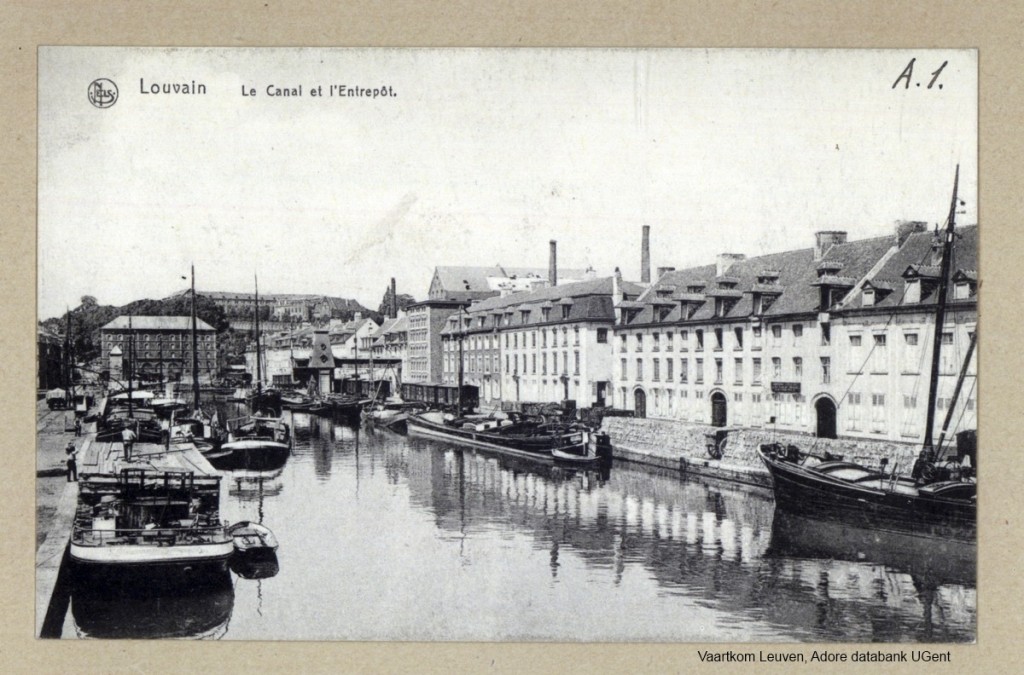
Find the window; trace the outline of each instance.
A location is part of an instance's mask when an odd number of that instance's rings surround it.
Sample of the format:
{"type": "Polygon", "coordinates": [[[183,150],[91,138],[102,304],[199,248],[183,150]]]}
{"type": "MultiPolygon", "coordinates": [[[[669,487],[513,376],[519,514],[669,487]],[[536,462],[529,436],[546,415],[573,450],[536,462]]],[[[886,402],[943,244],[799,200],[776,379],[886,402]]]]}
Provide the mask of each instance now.
{"type": "MultiPolygon", "coordinates": [[[[562,366],[563,364],[562,372],[567,374],[569,369],[569,365],[568,352],[564,351],[562,353],[562,366]]],[[[578,375],[578,368],[577,373],[578,375]]]]}
{"type": "Polygon", "coordinates": [[[542,348],[546,348],[547,347],[548,337],[548,333],[547,329],[543,329],[542,332],[542,348]]]}
{"type": "Polygon", "coordinates": [[[802,378],[803,374],[802,369],[802,357],[793,357],[794,374],[794,378],[798,380],[802,378]]]}
{"type": "Polygon", "coordinates": [[[940,372],[944,374],[951,374],[957,372],[957,367],[955,351],[953,348],[954,342],[954,337],[953,333],[944,331],[941,336],[940,357],[940,372]]]}
{"type": "Polygon", "coordinates": [[[873,393],[872,398],[871,431],[875,433],[885,433],[885,395],[880,393],[873,393]]]}
{"type": "Polygon", "coordinates": [[[822,381],[823,384],[829,384],[831,381],[831,372],[830,357],[821,357],[822,381]]]}
{"type": "Polygon", "coordinates": [[[873,349],[871,357],[872,362],[871,367],[872,372],[877,373],[883,373],[887,372],[887,337],[885,333],[873,334],[873,349]]]}
{"type": "Polygon", "coordinates": [[[782,371],[781,358],[777,357],[772,357],[773,378],[778,379],[782,378],[782,371]]]}
{"type": "Polygon", "coordinates": [[[547,374],[547,353],[543,353],[542,356],[542,374],[545,375],[547,374]]]}
{"type": "Polygon", "coordinates": [[[697,358],[695,366],[695,384],[702,384],[704,380],[704,376],[703,359],[697,358]]]}
{"type": "Polygon", "coordinates": [[[794,344],[797,344],[798,339],[802,337],[803,333],[803,328],[802,324],[794,324],[792,327],[792,331],[794,342],[794,344]]]}
{"type": "Polygon", "coordinates": [[[660,359],[656,358],[652,360],[653,364],[653,369],[652,380],[656,382],[660,381],[660,359]]]}
{"type": "Polygon", "coordinates": [[[579,328],[578,326],[574,326],[573,330],[574,334],[574,345],[578,346],[580,343],[580,333],[579,328]]]}
{"type": "Polygon", "coordinates": [[[704,334],[703,330],[696,330],[695,333],[697,343],[696,348],[697,351],[703,351],[704,347],[704,334]]]}
{"type": "Polygon", "coordinates": [[[643,380],[643,360],[640,358],[636,358],[636,378],[639,382],[643,380]]]}
{"type": "Polygon", "coordinates": [[[533,354],[531,360],[531,374],[536,374],[536,354],[533,354]]]}
{"type": "Polygon", "coordinates": [[[639,333],[636,336],[636,352],[643,352],[643,335],[639,333]]]}
{"type": "Polygon", "coordinates": [[[665,362],[666,366],[666,382],[673,382],[673,374],[674,360],[668,357],[665,362]]]}
{"type": "Polygon", "coordinates": [[[970,298],[971,291],[970,284],[966,282],[957,282],[954,286],[954,300],[962,300],[970,298]]]}
{"type": "Polygon", "coordinates": [[[665,349],[667,351],[674,351],[674,336],[673,332],[666,332],[665,349]]]}
{"type": "Polygon", "coordinates": [[[684,358],[680,360],[680,382],[684,383],[688,382],[688,359],[684,358]]]}
{"type": "Polygon", "coordinates": [[[505,369],[507,373],[510,369],[510,360],[509,355],[506,354],[505,363],[505,369]]]}
{"type": "Polygon", "coordinates": [[[680,351],[688,351],[689,346],[688,342],[689,338],[689,331],[684,330],[680,332],[680,351]]]}
{"type": "Polygon", "coordinates": [[[652,334],[652,351],[656,352],[660,351],[660,334],[656,332],[652,334]]]}
{"type": "Polygon", "coordinates": [[[724,370],[723,363],[722,359],[715,359],[715,384],[723,384],[724,370]]]}
{"type": "Polygon", "coordinates": [[[850,346],[850,364],[849,371],[852,373],[860,373],[864,363],[862,351],[862,336],[859,334],[853,334],[849,336],[850,346]]]}
{"type": "Polygon", "coordinates": [[[623,357],[620,361],[620,370],[622,379],[624,380],[628,379],[627,366],[627,359],[623,357]]]}
{"type": "Polygon", "coordinates": [[[620,337],[620,352],[624,354],[627,350],[627,335],[623,334],[620,337]]]}
{"type": "Polygon", "coordinates": [[[735,358],[734,361],[734,383],[739,385],[743,383],[743,358],[735,358]]]}
{"type": "Polygon", "coordinates": [[[761,383],[762,375],[762,363],[761,358],[754,358],[752,364],[753,362],[753,376],[752,383],[756,385],[761,383]]]}
{"type": "Polygon", "coordinates": [[[567,319],[569,318],[571,306],[569,305],[562,305],[561,309],[561,313],[562,319],[567,319]]]}
{"type": "Polygon", "coordinates": [[[821,346],[830,346],[831,342],[831,328],[830,323],[820,323],[821,335],[821,346]]]}
{"type": "Polygon", "coordinates": [[[735,344],[734,350],[743,350],[743,332],[744,332],[742,327],[734,328],[735,344]]]}
{"type": "MultiPolygon", "coordinates": [[[[532,347],[536,347],[537,345],[537,335],[536,331],[532,331],[532,347]]],[[[524,338],[524,347],[526,346],[525,343],[525,335],[524,338]]]]}
{"type": "Polygon", "coordinates": [[[580,372],[580,352],[575,350],[574,355],[574,374],[579,376],[580,372]]]}
{"type": "MultiPolygon", "coordinates": [[[[562,327],[562,346],[568,346],[568,332],[566,327],[562,327]]],[[[553,337],[554,339],[554,335],[553,333],[553,337]]]]}
{"type": "Polygon", "coordinates": [[[771,325],[772,340],[773,346],[781,346],[782,329],[782,325],[771,325]]]}
{"type": "MultiPolygon", "coordinates": [[[[596,342],[600,344],[606,344],[608,341],[608,329],[604,328],[598,328],[596,332],[596,342]]],[[[577,330],[578,333],[578,327],[577,330]]]]}
{"type": "Polygon", "coordinates": [[[723,329],[719,328],[714,329],[715,341],[715,345],[714,349],[717,351],[721,351],[723,348],[723,329]]]}
{"type": "Polygon", "coordinates": [[[861,406],[861,393],[850,393],[847,395],[846,409],[847,429],[851,431],[858,431],[860,428],[861,406]]]}

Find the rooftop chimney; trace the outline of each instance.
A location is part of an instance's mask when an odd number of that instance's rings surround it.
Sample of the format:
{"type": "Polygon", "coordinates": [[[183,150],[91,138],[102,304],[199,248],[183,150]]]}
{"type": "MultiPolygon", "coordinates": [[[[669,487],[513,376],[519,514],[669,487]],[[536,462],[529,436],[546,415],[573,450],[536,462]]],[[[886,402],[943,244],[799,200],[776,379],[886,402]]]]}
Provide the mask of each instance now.
{"type": "Polygon", "coordinates": [[[729,253],[723,253],[718,255],[716,263],[716,276],[721,276],[725,275],[734,263],[745,259],[745,254],[729,253]]]}
{"type": "Polygon", "coordinates": [[[550,249],[549,264],[548,279],[550,286],[557,286],[557,244],[556,240],[550,240],[550,249]]]}
{"type": "Polygon", "coordinates": [[[641,260],[641,282],[648,285],[651,281],[650,276],[650,225],[643,225],[641,260]]]}
{"type": "Polygon", "coordinates": [[[815,235],[814,260],[818,262],[833,245],[846,243],[848,234],[844,231],[817,231],[815,235]]]}
{"type": "Polygon", "coordinates": [[[398,304],[396,290],[396,281],[393,276],[390,280],[390,318],[397,318],[398,314],[398,304]]]}
{"type": "Polygon", "coordinates": [[[670,272],[675,271],[675,267],[659,266],[657,269],[657,278],[659,279],[667,273],[670,272]]]}

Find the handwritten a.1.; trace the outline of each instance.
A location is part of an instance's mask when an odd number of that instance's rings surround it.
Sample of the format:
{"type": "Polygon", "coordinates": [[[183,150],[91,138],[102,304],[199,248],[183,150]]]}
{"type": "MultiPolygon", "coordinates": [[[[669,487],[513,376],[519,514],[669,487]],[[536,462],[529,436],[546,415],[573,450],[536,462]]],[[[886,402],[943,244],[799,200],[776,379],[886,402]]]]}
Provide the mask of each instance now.
{"type": "MultiPolygon", "coordinates": [[[[913,72],[916,60],[916,57],[911,59],[902,72],[892,85],[892,89],[895,89],[902,80],[905,89],[909,89],[913,79],[913,72]]],[[[931,78],[927,85],[927,89],[932,89],[941,73],[948,63],[948,61],[943,61],[936,71],[931,72],[931,78]]],[[[938,89],[942,89],[944,84],[938,83],[938,89]]],[[[917,87],[921,86],[921,82],[915,82],[917,87]]]]}

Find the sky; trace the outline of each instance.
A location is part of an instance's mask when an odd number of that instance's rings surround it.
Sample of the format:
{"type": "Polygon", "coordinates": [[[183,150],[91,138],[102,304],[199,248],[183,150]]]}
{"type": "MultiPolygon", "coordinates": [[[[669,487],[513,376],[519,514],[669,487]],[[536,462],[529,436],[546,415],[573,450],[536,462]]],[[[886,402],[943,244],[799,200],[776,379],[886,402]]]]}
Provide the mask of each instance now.
{"type": "Polygon", "coordinates": [[[977,223],[977,54],[974,50],[282,49],[186,49],[42,47],[39,53],[38,312],[41,319],[75,307],[86,293],[105,305],[166,296],[186,287],[190,264],[195,264],[197,289],[248,292],[258,274],[261,293],[314,293],[354,298],[375,310],[392,276],[401,292],[425,299],[435,265],[548,266],[548,240],[558,240],[559,265],[639,279],[641,227],[651,225],[652,267],[709,264],[722,251],[752,255],[811,246],[817,229],[846,229],[851,240],[892,233],[896,220],[941,222],[948,212],[955,167],[960,164],[961,224],[977,223]],[[99,77],[117,84],[118,100],[99,109],[89,102],[89,85],[99,77]],[[155,84],[194,82],[207,88],[203,95],[141,93],[155,84]],[[389,88],[395,96],[329,97],[330,86],[389,88]],[[267,89],[301,86],[302,96],[268,96],[267,89]],[[913,58],[913,73],[897,82],[913,58]]]}

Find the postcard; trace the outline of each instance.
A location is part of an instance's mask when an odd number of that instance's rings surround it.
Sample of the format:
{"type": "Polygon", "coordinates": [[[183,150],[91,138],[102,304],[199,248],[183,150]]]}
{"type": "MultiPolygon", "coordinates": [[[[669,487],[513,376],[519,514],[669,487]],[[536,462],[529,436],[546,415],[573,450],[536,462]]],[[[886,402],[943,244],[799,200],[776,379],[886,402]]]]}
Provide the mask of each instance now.
{"type": "Polygon", "coordinates": [[[36,636],[48,638],[387,641],[724,643],[701,651],[701,662],[950,660],[944,644],[977,641],[978,52],[970,49],[486,49],[49,47],[39,50],[38,297],[36,636]],[[864,643],[854,654],[737,647],[766,643],[864,643]],[[882,651],[868,643],[912,643],[904,652],[882,651]]]}

